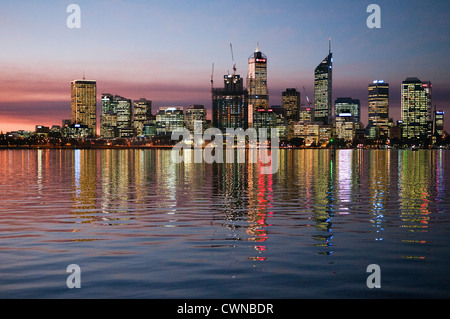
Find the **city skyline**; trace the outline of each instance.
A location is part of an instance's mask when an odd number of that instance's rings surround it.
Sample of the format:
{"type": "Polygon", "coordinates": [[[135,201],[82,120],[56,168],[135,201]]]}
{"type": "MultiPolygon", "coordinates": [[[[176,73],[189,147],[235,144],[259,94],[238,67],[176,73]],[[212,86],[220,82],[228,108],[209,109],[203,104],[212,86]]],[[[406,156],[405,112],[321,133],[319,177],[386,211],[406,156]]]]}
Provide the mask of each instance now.
{"type": "MultiPolygon", "coordinates": [[[[338,6],[326,0],[316,4],[304,2],[284,1],[276,5],[262,1],[257,8],[254,1],[244,4],[234,2],[190,3],[170,2],[163,4],[146,3],[138,1],[110,4],[100,1],[92,3],[80,1],[82,24],[80,30],[67,29],[65,5],[44,5],[37,7],[29,1],[24,4],[29,10],[24,11],[12,2],[0,4],[3,19],[1,39],[7,49],[0,54],[0,62],[4,71],[0,77],[4,84],[0,89],[0,130],[4,132],[21,129],[32,130],[36,124],[48,125],[59,124],[63,118],[70,118],[70,87],[67,83],[85,73],[87,78],[97,80],[99,92],[115,92],[133,100],[144,97],[152,101],[155,109],[165,105],[205,105],[209,117],[212,112],[210,87],[211,63],[215,64],[214,81],[219,84],[224,74],[232,71],[232,59],[228,45],[232,42],[237,73],[246,78],[248,70],[247,59],[258,43],[261,50],[268,58],[267,74],[270,105],[280,105],[282,94],[287,88],[297,88],[304,100],[303,86],[311,99],[314,95],[314,69],[328,50],[328,38],[332,39],[334,64],[332,102],[337,98],[350,96],[361,101],[361,121],[366,125],[368,120],[367,84],[379,79],[390,83],[390,115],[395,121],[400,119],[401,82],[410,76],[430,80],[433,84],[433,103],[440,109],[448,112],[450,96],[450,79],[441,64],[449,47],[445,34],[449,27],[445,14],[448,3],[439,0],[428,7],[417,1],[392,4],[385,1],[378,1],[382,11],[382,29],[369,29],[365,24],[367,3],[340,2],[338,6]],[[135,23],[135,17],[157,14],[156,21],[135,23]],[[120,30],[112,22],[118,17],[117,8],[125,22],[120,30]],[[234,22],[227,28],[228,14],[220,15],[221,9],[230,11],[234,22]],[[316,21],[321,9],[328,12],[326,21],[316,21]],[[170,12],[169,18],[163,21],[161,14],[170,12]],[[26,43],[33,50],[23,50],[26,43]],[[279,20],[281,15],[293,18],[279,20]],[[122,40],[111,44],[112,39],[122,40]]],[[[97,93],[97,117],[100,116],[100,97],[97,93]]]]}

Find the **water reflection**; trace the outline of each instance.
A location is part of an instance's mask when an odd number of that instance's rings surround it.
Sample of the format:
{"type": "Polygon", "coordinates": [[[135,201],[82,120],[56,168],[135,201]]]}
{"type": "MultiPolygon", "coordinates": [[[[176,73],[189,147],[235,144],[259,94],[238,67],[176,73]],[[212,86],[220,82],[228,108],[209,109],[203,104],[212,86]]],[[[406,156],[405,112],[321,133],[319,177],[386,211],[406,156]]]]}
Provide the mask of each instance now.
{"type": "Polygon", "coordinates": [[[371,226],[375,228],[376,235],[375,240],[383,240],[383,236],[382,233],[384,229],[385,219],[385,215],[387,214],[387,210],[386,206],[389,199],[390,175],[390,166],[391,160],[390,158],[391,152],[384,150],[377,150],[368,154],[369,159],[369,170],[368,174],[369,182],[369,189],[370,209],[371,219],[370,217],[371,226]]]}
{"type": "MultiPolygon", "coordinates": [[[[426,244],[430,241],[425,236],[448,208],[446,200],[446,170],[447,152],[443,150],[398,151],[382,150],[313,150],[280,150],[280,165],[277,174],[262,174],[262,163],[239,163],[236,155],[234,163],[194,163],[193,152],[186,151],[184,163],[176,164],[171,159],[171,152],[167,150],[20,150],[14,151],[0,151],[2,189],[10,199],[3,202],[4,209],[10,209],[12,201],[28,203],[28,207],[56,206],[55,210],[69,207],[73,232],[80,233],[76,240],[106,239],[111,235],[97,227],[122,229],[124,236],[141,236],[147,239],[157,233],[156,228],[172,228],[167,236],[192,239],[198,247],[243,247],[237,243],[247,243],[247,258],[255,262],[269,260],[274,223],[293,236],[309,236],[309,244],[319,254],[328,256],[334,254],[337,236],[345,237],[344,232],[335,233],[336,223],[350,232],[369,232],[374,241],[385,241],[387,229],[395,229],[403,244],[426,244]],[[8,187],[12,182],[29,191],[11,195],[15,187],[8,187]]],[[[405,253],[404,258],[426,258],[426,253],[405,253]]]]}

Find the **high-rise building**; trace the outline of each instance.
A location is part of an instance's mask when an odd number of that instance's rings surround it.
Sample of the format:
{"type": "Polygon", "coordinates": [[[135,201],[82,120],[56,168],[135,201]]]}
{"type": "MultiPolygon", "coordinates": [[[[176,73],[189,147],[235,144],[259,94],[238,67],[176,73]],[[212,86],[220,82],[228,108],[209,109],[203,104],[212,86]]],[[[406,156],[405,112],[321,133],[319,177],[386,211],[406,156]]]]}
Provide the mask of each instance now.
{"type": "Polygon", "coordinates": [[[330,47],[328,56],[324,58],[322,62],[317,66],[315,70],[314,83],[314,115],[315,121],[321,122],[325,124],[329,123],[332,115],[332,64],[333,60],[331,51],[331,47],[330,47]]]}
{"type": "Polygon", "coordinates": [[[97,120],[96,113],[96,109],[97,105],[96,100],[96,80],[85,80],[84,78],[81,80],[75,80],[71,81],[71,124],[79,124],[86,125],[91,128],[94,136],[96,135],[96,124],[97,120]]]}
{"type": "Polygon", "coordinates": [[[262,109],[256,110],[254,113],[254,123],[253,127],[256,131],[259,137],[262,131],[260,130],[265,130],[267,138],[272,138],[272,131],[276,132],[279,139],[285,139],[287,135],[287,131],[286,110],[281,107],[272,106],[272,107],[266,110],[262,109]]]}
{"type": "Polygon", "coordinates": [[[253,113],[257,110],[267,110],[269,107],[269,96],[267,84],[267,57],[257,48],[253,54],[249,57],[248,62],[248,75],[247,79],[248,101],[248,126],[251,127],[253,126],[253,113]]]}
{"type": "Polygon", "coordinates": [[[444,111],[440,110],[436,110],[435,113],[434,119],[435,123],[434,128],[435,126],[435,134],[441,137],[443,137],[442,136],[444,132],[444,111]]]}
{"type": "Polygon", "coordinates": [[[187,109],[185,113],[185,126],[191,133],[198,132],[203,133],[206,128],[206,121],[207,113],[205,107],[202,105],[192,105],[187,108],[187,109]]]}
{"type": "Polygon", "coordinates": [[[402,82],[401,97],[401,108],[402,130],[402,137],[405,139],[422,139],[427,137],[429,133],[429,123],[428,119],[429,117],[428,104],[429,106],[428,96],[422,82],[417,78],[413,77],[409,77],[402,82]]]}
{"type": "Polygon", "coordinates": [[[117,119],[116,108],[117,102],[115,96],[111,94],[107,93],[103,93],[101,99],[101,107],[100,130],[100,136],[104,138],[111,138],[118,137],[117,130],[117,119]]]}
{"type": "Polygon", "coordinates": [[[287,88],[286,90],[282,92],[282,107],[285,109],[286,113],[286,120],[289,121],[299,121],[300,115],[300,92],[298,91],[294,88],[287,88]]]}
{"type": "Polygon", "coordinates": [[[156,135],[170,135],[176,131],[182,131],[184,127],[184,111],[183,107],[167,107],[160,107],[156,115],[156,135]]]}
{"type": "Polygon", "coordinates": [[[234,74],[232,75],[224,75],[224,88],[216,88],[212,89],[213,118],[212,119],[214,128],[218,128],[224,133],[227,128],[233,128],[231,129],[241,128],[246,129],[248,126],[248,104],[247,100],[248,96],[247,90],[243,88],[243,82],[239,75],[234,74]]]}
{"type": "Polygon", "coordinates": [[[368,101],[369,105],[368,116],[368,127],[372,129],[373,133],[372,134],[374,138],[378,137],[383,138],[387,138],[389,134],[389,84],[384,82],[383,80],[376,80],[368,86],[368,101]]]}
{"type": "Polygon", "coordinates": [[[433,119],[434,113],[433,115],[432,100],[432,85],[431,81],[427,80],[429,81],[422,81],[422,85],[424,89],[427,96],[427,119],[428,121],[432,121],[433,119]]]}
{"type": "Polygon", "coordinates": [[[114,137],[125,138],[132,137],[134,134],[132,126],[132,105],[131,100],[118,95],[114,95],[107,93],[102,93],[102,110],[100,126],[100,132],[102,137],[107,138],[116,138],[114,137]]]}
{"type": "Polygon", "coordinates": [[[125,97],[121,97],[117,99],[116,111],[117,117],[117,124],[118,136],[121,138],[128,138],[134,136],[134,131],[132,125],[132,104],[131,99],[123,98],[125,97]]]}
{"type": "Polygon", "coordinates": [[[422,85],[424,89],[427,96],[427,117],[428,127],[427,136],[431,137],[434,133],[433,129],[434,125],[434,117],[435,113],[432,106],[432,85],[431,81],[422,81],[422,85]]]}
{"type": "Polygon", "coordinates": [[[139,98],[141,99],[133,101],[133,126],[136,136],[144,135],[144,125],[151,121],[153,116],[152,113],[152,101],[148,100],[144,98],[139,98]]]}
{"type": "Polygon", "coordinates": [[[353,99],[349,97],[340,97],[335,100],[335,113],[336,117],[340,116],[345,117],[352,117],[355,123],[359,123],[360,121],[360,100],[358,99],[353,99]]]}

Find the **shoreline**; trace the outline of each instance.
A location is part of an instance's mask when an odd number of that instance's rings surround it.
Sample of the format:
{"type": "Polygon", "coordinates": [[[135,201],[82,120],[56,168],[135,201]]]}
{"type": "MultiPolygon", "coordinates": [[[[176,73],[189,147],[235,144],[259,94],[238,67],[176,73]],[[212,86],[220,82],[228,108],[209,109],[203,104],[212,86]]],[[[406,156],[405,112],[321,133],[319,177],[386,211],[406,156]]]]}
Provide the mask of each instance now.
{"type": "MultiPolygon", "coordinates": [[[[174,145],[134,145],[111,145],[105,146],[101,145],[65,146],[41,145],[26,145],[10,146],[0,145],[0,150],[13,150],[20,149],[24,150],[41,149],[59,149],[63,150],[68,149],[68,150],[81,149],[124,149],[122,150],[131,149],[173,149],[174,145]]],[[[292,149],[299,150],[306,149],[329,150],[342,150],[346,149],[355,150],[409,150],[413,151],[420,150],[434,150],[441,149],[448,150],[448,148],[418,148],[412,149],[409,147],[400,148],[396,147],[389,147],[391,148],[383,147],[333,147],[335,148],[327,147],[289,147],[279,146],[278,149],[292,149]]],[[[252,149],[258,150],[260,148],[255,148],[245,147],[245,150],[252,149]]],[[[242,148],[232,148],[237,150],[242,148]]],[[[193,147],[189,149],[196,149],[193,147]]],[[[201,148],[205,150],[205,147],[201,148]]],[[[226,147],[222,148],[226,150],[226,147]]]]}

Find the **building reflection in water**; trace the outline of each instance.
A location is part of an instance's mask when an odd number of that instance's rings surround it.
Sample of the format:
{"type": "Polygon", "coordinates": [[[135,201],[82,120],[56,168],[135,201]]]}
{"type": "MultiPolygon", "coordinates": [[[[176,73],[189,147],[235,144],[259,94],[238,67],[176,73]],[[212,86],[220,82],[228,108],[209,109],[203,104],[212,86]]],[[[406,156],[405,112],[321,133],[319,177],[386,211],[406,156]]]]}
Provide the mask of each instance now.
{"type": "MultiPolygon", "coordinates": [[[[252,165],[248,165],[249,187],[249,197],[247,209],[248,209],[248,217],[247,221],[249,224],[246,231],[249,236],[248,240],[257,242],[254,248],[259,254],[249,259],[261,261],[267,259],[260,254],[267,250],[267,246],[263,243],[268,239],[269,233],[268,235],[267,227],[271,225],[266,223],[268,218],[273,216],[273,174],[263,174],[262,169],[265,165],[259,162],[252,165]]],[[[256,150],[249,150],[249,156],[253,156],[252,152],[256,152],[256,150]]]]}
{"type": "Polygon", "coordinates": [[[332,226],[332,219],[334,216],[334,211],[335,193],[333,187],[334,187],[335,161],[335,154],[333,150],[329,150],[326,152],[314,152],[313,165],[312,170],[315,177],[314,208],[313,214],[315,223],[315,228],[323,233],[313,235],[313,239],[314,239],[320,242],[315,246],[327,248],[323,251],[320,251],[319,254],[330,255],[333,253],[332,246],[333,233],[332,226]]]}
{"type": "Polygon", "coordinates": [[[97,150],[85,150],[75,149],[72,154],[72,173],[73,179],[72,202],[72,209],[71,213],[75,216],[76,220],[75,223],[89,223],[99,219],[96,215],[97,209],[96,201],[97,197],[97,160],[96,162],[97,154],[97,150]]]}
{"type": "MultiPolygon", "coordinates": [[[[60,180],[64,178],[66,172],[71,172],[71,213],[76,224],[93,223],[106,226],[117,226],[143,219],[145,225],[168,227],[191,226],[206,226],[215,230],[209,236],[217,237],[217,220],[225,232],[222,239],[250,242],[255,253],[249,256],[250,260],[261,261],[268,257],[271,220],[276,210],[278,217],[295,225],[307,226],[319,254],[332,255],[334,240],[333,223],[338,219],[345,223],[356,220],[361,216],[367,221],[377,241],[383,240],[387,225],[399,225],[400,229],[407,232],[424,233],[429,231],[432,211],[444,212],[445,190],[445,152],[438,150],[407,151],[371,150],[308,150],[280,150],[280,160],[279,171],[273,175],[261,173],[262,163],[249,163],[250,150],[246,150],[244,163],[239,163],[236,155],[234,163],[193,163],[193,152],[186,151],[184,163],[177,164],[171,161],[171,150],[90,150],[56,151],[52,153],[47,150],[36,150],[36,182],[38,194],[43,194],[50,152],[59,164],[60,180]]],[[[421,258],[425,256],[405,256],[409,258],[421,258]]],[[[414,239],[415,243],[427,240],[414,239]]],[[[87,234],[88,239],[94,237],[87,234]]]]}
{"type": "MultiPolygon", "coordinates": [[[[434,223],[440,217],[436,214],[432,221],[431,215],[433,211],[439,213],[440,204],[443,194],[443,166],[439,167],[441,162],[440,151],[419,150],[414,152],[408,151],[399,151],[398,156],[398,174],[400,215],[402,223],[401,227],[408,232],[416,233],[414,239],[402,239],[403,242],[411,244],[430,244],[426,239],[426,235],[430,230],[430,224],[434,223]]],[[[411,259],[426,259],[426,256],[421,255],[417,256],[405,255],[404,258],[411,259]]]]}
{"type": "Polygon", "coordinates": [[[435,200],[436,204],[436,208],[438,213],[445,212],[443,202],[445,199],[445,175],[444,156],[444,152],[446,152],[442,149],[439,149],[439,151],[437,151],[435,163],[436,163],[436,169],[435,167],[436,177],[436,184],[435,188],[436,192],[436,198],[435,200]]]}
{"type": "Polygon", "coordinates": [[[390,169],[391,157],[390,159],[391,152],[386,150],[374,150],[368,153],[369,168],[368,169],[368,181],[370,216],[371,214],[370,220],[371,226],[375,228],[376,235],[375,240],[383,240],[383,236],[382,233],[384,229],[385,221],[387,210],[386,208],[389,197],[390,177],[390,169]]]}

